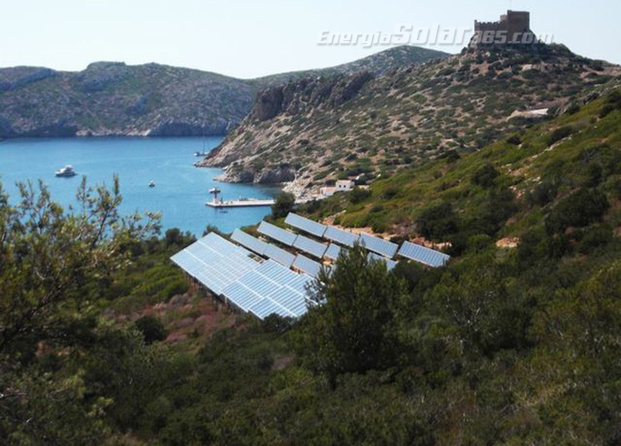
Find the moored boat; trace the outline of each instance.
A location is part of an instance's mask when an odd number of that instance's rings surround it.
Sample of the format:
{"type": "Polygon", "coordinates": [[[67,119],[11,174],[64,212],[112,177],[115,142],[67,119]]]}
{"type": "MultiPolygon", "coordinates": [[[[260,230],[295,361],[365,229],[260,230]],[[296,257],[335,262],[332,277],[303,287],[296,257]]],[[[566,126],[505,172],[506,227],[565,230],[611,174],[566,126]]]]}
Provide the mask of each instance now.
{"type": "Polygon", "coordinates": [[[67,165],[62,168],[56,171],[55,174],[56,177],[72,177],[78,174],[76,173],[71,165],[67,165]]]}

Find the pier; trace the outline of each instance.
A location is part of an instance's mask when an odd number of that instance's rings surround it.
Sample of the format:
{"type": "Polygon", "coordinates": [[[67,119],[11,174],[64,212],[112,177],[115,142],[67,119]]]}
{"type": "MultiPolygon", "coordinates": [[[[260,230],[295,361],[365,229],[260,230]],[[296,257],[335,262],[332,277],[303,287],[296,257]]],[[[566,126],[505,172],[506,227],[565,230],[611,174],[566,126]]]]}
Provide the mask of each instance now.
{"type": "Polygon", "coordinates": [[[261,207],[272,206],[276,200],[270,199],[261,200],[257,199],[243,199],[241,200],[213,200],[205,203],[208,206],[214,208],[226,208],[249,207],[261,207]]]}

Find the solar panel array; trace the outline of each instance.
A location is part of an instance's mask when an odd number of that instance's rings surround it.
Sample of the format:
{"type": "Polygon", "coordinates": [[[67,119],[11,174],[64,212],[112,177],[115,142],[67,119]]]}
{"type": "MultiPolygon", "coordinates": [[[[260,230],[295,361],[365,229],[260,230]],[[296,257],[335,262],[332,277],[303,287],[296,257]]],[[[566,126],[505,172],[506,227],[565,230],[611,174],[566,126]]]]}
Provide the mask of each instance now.
{"type": "Polygon", "coordinates": [[[389,258],[393,258],[398,249],[398,245],[380,238],[368,235],[369,234],[361,234],[360,239],[360,243],[364,246],[369,250],[382,255],[389,258]]]}
{"type": "Polygon", "coordinates": [[[335,243],[331,243],[325,253],[324,256],[329,259],[335,261],[337,260],[341,252],[344,248],[342,248],[336,244],[335,243]]]}
{"type": "Polygon", "coordinates": [[[298,235],[293,245],[293,247],[310,254],[320,259],[322,258],[324,254],[328,247],[327,245],[320,243],[308,238],[301,235],[298,235]]]}
{"type": "Polygon", "coordinates": [[[297,235],[267,222],[262,221],[258,228],[258,232],[282,243],[287,246],[293,246],[297,235]]]}
{"type": "Polygon", "coordinates": [[[222,293],[228,300],[244,311],[249,312],[262,319],[274,313],[284,317],[299,317],[306,313],[308,304],[307,296],[307,288],[313,280],[308,276],[298,274],[270,260],[265,262],[225,288],[222,293]]]}
{"type": "Polygon", "coordinates": [[[446,265],[450,259],[450,256],[440,252],[406,241],[401,247],[398,254],[403,257],[416,261],[428,266],[435,267],[440,267],[446,265]]]}
{"type": "Polygon", "coordinates": [[[396,267],[397,263],[395,261],[388,259],[385,257],[371,252],[371,253],[368,254],[368,258],[370,261],[374,261],[381,262],[385,263],[388,270],[389,271],[396,267]]]}
{"type": "Polygon", "coordinates": [[[260,255],[264,255],[267,248],[268,244],[244,232],[239,229],[235,229],[231,237],[232,240],[249,249],[260,255]]]}
{"type": "MultiPolygon", "coordinates": [[[[217,295],[223,295],[237,307],[262,319],[273,313],[288,317],[299,317],[307,311],[309,285],[322,269],[322,264],[301,254],[295,255],[285,250],[236,229],[231,237],[240,247],[214,233],[210,233],[171,258],[175,263],[217,295]],[[245,248],[270,259],[261,263],[253,259],[251,252],[245,248]],[[300,274],[288,269],[292,267],[304,273],[300,274]]],[[[283,229],[264,221],[259,225],[258,232],[284,244],[319,258],[325,257],[335,262],[344,248],[339,245],[352,247],[358,241],[369,251],[369,260],[384,262],[390,271],[398,264],[392,260],[398,249],[398,255],[432,267],[444,266],[450,259],[449,255],[409,242],[404,242],[400,249],[397,244],[366,234],[357,235],[331,226],[326,226],[290,212],[285,220],[287,224],[316,236],[331,240],[329,246],[306,237],[283,229]]]]}
{"type": "Polygon", "coordinates": [[[342,230],[332,226],[329,226],[324,234],[324,238],[341,244],[349,247],[353,247],[355,242],[359,239],[358,235],[342,230]]]}
{"type": "Polygon", "coordinates": [[[316,262],[301,254],[298,254],[293,264],[293,267],[311,276],[317,278],[321,269],[323,264],[316,262]]]}
{"type": "Polygon", "coordinates": [[[226,240],[214,233],[210,233],[171,258],[174,262],[189,274],[215,293],[220,294],[223,289],[250,271],[258,267],[260,263],[249,257],[250,252],[226,240]]]}
{"type": "Polygon", "coordinates": [[[284,222],[289,225],[296,228],[304,231],[317,237],[323,237],[327,227],[322,224],[290,212],[284,222]]]}

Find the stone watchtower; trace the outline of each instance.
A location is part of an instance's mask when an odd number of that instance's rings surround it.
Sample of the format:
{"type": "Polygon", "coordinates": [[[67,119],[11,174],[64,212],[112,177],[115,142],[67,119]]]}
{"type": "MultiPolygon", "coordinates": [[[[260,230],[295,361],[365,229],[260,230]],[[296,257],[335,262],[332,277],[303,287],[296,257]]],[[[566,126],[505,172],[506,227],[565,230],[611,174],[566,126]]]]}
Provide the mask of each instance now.
{"type": "Polygon", "coordinates": [[[501,16],[499,22],[480,22],[475,20],[475,34],[471,42],[470,46],[478,46],[496,44],[531,44],[536,43],[536,37],[530,28],[530,13],[523,11],[513,11],[509,10],[507,13],[501,16]]]}

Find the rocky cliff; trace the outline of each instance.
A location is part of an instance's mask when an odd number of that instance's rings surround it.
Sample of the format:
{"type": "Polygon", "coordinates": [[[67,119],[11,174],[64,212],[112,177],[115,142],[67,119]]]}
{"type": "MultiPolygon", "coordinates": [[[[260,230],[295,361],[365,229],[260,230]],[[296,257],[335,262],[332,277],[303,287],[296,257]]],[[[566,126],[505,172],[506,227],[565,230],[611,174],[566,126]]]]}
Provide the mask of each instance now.
{"type": "Polygon", "coordinates": [[[212,73],[155,64],[128,66],[123,63],[105,62],[92,63],[82,72],[60,72],[45,68],[19,67],[0,69],[0,138],[28,136],[97,136],[114,135],[147,136],[181,136],[224,135],[250,112],[257,91],[289,80],[324,73],[347,73],[365,69],[374,73],[448,55],[430,50],[395,48],[352,63],[328,69],[284,74],[255,80],[241,80],[212,73]]]}
{"type": "Polygon", "coordinates": [[[256,99],[251,113],[201,165],[225,167],[224,181],[238,182],[263,181],[267,178],[283,178],[271,173],[287,171],[286,178],[296,178],[292,187],[297,193],[326,184],[326,180],[353,178],[372,180],[431,158],[448,154],[455,157],[473,151],[502,136],[520,132],[537,120],[544,119],[559,109],[566,109],[584,92],[596,85],[607,83],[621,73],[619,67],[577,56],[563,46],[540,44],[526,50],[504,47],[465,50],[459,55],[415,66],[397,68],[382,75],[364,73],[307,78],[264,90],[256,99]]]}

